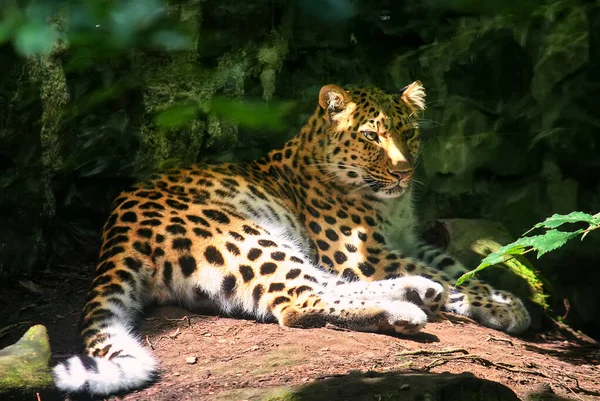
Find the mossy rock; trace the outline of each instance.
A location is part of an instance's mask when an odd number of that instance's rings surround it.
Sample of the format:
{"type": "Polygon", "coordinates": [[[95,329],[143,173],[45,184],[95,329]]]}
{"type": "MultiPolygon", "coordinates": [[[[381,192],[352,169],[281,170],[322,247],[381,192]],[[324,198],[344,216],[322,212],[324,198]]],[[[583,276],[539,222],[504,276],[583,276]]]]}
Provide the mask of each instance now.
{"type": "Polygon", "coordinates": [[[51,351],[47,331],[44,325],[37,325],[30,328],[21,338],[18,342],[5,348],[0,351],[0,398],[4,400],[11,399],[35,399],[35,393],[44,392],[55,389],[49,366],[51,351]]]}

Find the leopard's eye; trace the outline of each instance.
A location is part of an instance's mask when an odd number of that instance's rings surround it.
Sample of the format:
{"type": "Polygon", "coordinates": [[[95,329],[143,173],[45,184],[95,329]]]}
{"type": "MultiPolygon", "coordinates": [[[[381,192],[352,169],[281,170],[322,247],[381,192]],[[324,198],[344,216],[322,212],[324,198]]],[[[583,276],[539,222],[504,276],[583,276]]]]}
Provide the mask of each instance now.
{"type": "Polygon", "coordinates": [[[405,137],[407,140],[411,139],[416,135],[417,131],[416,129],[409,129],[405,131],[405,137]]]}
{"type": "Polygon", "coordinates": [[[379,137],[377,133],[373,131],[362,131],[363,135],[370,141],[379,142],[379,137]]]}

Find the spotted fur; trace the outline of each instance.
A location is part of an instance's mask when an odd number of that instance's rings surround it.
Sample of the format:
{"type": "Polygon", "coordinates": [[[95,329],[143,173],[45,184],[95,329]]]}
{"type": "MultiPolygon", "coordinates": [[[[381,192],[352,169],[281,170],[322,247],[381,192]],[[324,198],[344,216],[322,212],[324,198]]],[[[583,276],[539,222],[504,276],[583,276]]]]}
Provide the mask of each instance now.
{"type": "Polygon", "coordinates": [[[318,327],[330,323],[356,330],[415,334],[442,308],[470,316],[485,325],[512,333],[520,333],[529,326],[529,315],[520,300],[475,279],[455,289],[450,285],[465,269],[451,257],[416,240],[410,185],[419,148],[417,116],[424,107],[424,89],[418,81],[393,95],[377,89],[344,89],[330,84],[320,90],[319,105],[305,127],[282,148],[257,161],[240,164],[198,165],[157,175],[117,197],[103,231],[103,242],[95,277],[82,315],[81,332],[86,352],[57,365],[53,371],[58,387],[68,392],[86,392],[103,395],[138,388],[152,380],[158,366],[131,331],[137,312],[150,302],[182,304],[192,309],[206,304],[228,314],[243,313],[291,327],[318,327]]]}

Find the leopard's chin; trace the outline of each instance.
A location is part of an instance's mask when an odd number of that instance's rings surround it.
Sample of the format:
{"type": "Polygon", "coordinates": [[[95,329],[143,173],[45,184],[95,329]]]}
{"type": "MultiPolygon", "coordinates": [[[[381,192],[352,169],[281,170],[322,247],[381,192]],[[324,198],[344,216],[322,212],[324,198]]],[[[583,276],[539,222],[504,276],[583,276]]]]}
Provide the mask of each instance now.
{"type": "Polygon", "coordinates": [[[377,197],[384,199],[397,198],[403,194],[407,191],[407,187],[401,184],[401,182],[397,182],[386,187],[380,187],[373,191],[377,197]]]}

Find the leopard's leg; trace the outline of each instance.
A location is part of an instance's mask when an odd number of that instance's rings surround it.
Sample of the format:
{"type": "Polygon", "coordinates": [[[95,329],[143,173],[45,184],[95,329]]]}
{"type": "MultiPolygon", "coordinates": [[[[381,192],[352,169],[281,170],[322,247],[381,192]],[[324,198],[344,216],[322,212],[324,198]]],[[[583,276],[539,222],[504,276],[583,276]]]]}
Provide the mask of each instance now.
{"type": "Polygon", "coordinates": [[[424,277],[418,276],[404,276],[385,280],[369,281],[354,281],[340,287],[331,289],[332,292],[343,295],[351,291],[353,299],[357,300],[376,299],[385,299],[395,301],[409,302],[419,307],[430,319],[434,318],[441,308],[447,301],[447,293],[441,284],[424,277]]]}
{"type": "MultiPolygon", "coordinates": [[[[393,332],[409,335],[418,333],[428,320],[427,314],[416,304],[407,300],[395,299],[390,294],[397,295],[398,284],[391,281],[378,283],[360,282],[347,282],[336,277],[322,277],[326,280],[320,283],[312,282],[300,282],[298,288],[309,286],[313,288],[305,294],[293,294],[288,304],[272,311],[281,325],[292,327],[320,327],[328,323],[358,331],[393,332]]],[[[307,271],[316,271],[318,267],[312,266],[307,271]]],[[[292,293],[288,290],[287,295],[292,293]]]]}
{"type": "MultiPolygon", "coordinates": [[[[404,253],[397,250],[403,245],[397,243],[386,245],[372,241],[365,244],[372,254],[377,255],[378,265],[363,263],[356,267],[345,267],[341,275],[348,277],[359,277],[363,280],[375,281],[382,280],[386,281],[401,278],[416,281],[410,287],[415,288],[416,292],[410,291],[412,298],[408,300],[418,305],[429,315],[433,315],[440,308],[440,303],[435,301],[437,297],[427,297],[422,289],[428,291],[431,280],[443,287],[442,301],[443,309],[463,315],[471,317],[485,326],[515,334],[525,331],[530,325],[529,313],[519,298],[507,292],[497,290],[485,283],[477,280],[471,280],[455,288],[456,279],[467,271],[458,261],[437,248],[414,241],[406,247],[404,253]]],[[[407,299],[402,290],[398,296],[402,299],[407,299]]],[[[435,294],[429,290],[429,294],[435,294]]]]}
{"type": "Polygon", "coordinates": [[[449,295],[444,306],[446,310],[472,318],[485,326],[515,334],[521,333],[527,329],[531,322],[530,316],[522,301],[514,295],[508,292],[496,289],[481,280],[472,279],[455,288],[454,284],[459,277],[468,271],[463,265],[447,254],[437,248],[421,244],[417,257],[423,263],[423,271],[429,270],[432,279],[447,283],[449,295]]]}
{"type": "Polygon", "coordinates": [[[190,295],[185,304],[192,306],[199,294],[211,301],[223,312],[241,311],[266,320],[273,319],[283,326],[294,327],[318,327],[330,323],[356,330],[372,331],[376,330],[412,334],[418,332],[427,321],[427,315],[416,305],[398,297],[382,296],[382,292],[391,294],[399,284],[391,281],[386,283],[349,282],[317,267],[299,245],[281,235],[273,235],[257,226],[251,229],[231,228],[239,233],[243,233],[244,240],[226,236],[226,242],[215,240],[197,253],[209,256],[198,269],[189,276],[186,282],[194,288],[179,288],[177,292],[190,295]]]}
{"type": "Polygon", "coordinates": [[[124,390],[138,388],[154,380],[156,371],[156,362],[142,345],[133,331],[133,324],[138,311],[146,304],[145,292],[148,272],[137,257],[123,257],[120,244],[105,250],[96,271],[96,276],[92,284],[82,316],[80,331],[84,344],[84,352],[56,365],[53,369],[53,374],[57,388],[70,393],[86,392],[105,395],[124,390]]]}
{"type": "Polygon", "coordinates": [[[450,295],[444,309],[449,311],[470,317],[484,325],[495,329],[505,331],[512,334],[518,334],[522,333],[529,328],[531,321],[529,313],[521,300],[510,292],[495,289],[485,282],[478,280],[470,280],[459,287],[450,289],[450,295]]]}

